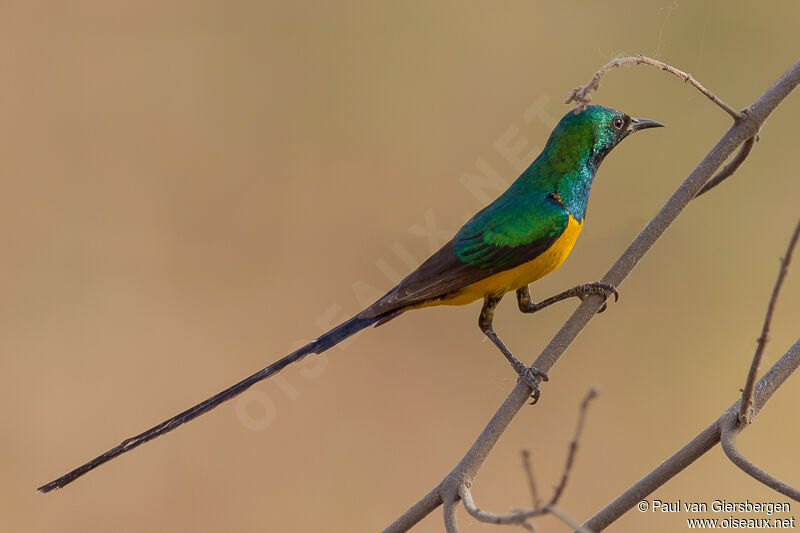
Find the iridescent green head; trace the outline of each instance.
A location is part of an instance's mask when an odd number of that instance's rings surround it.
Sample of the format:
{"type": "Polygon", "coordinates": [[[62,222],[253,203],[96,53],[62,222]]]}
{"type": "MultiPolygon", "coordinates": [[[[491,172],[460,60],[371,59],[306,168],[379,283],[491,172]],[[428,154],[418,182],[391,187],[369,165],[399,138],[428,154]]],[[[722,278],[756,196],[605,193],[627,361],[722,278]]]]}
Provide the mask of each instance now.
{"type": "Polygon", "coordinates": [[[540,155],[517,181],[519,187],[534,187],[556,193],[572,216],[581,222],[585,216],[588,199],[594,176],[600,164],[608,153],[631,133],[644,129],[664,126],[654,120],[634,118],[620,111],[607,107],[592,105],[580,112],[570,111],[560,121],[551,134],[546,146],[540,155]]]}
{"type": "Polygon", "coordinates": [[[618,144],[631,133],[644,129],[664,126],[660,123],[649,119],[637,119],[615,109],[590,104],[584,111],[570,111],[563,117],[550,136],[545,152],[549,150],[573,163],[576,159],[584,160],[589,168],[594,172],[607,154],[618,144]]]}

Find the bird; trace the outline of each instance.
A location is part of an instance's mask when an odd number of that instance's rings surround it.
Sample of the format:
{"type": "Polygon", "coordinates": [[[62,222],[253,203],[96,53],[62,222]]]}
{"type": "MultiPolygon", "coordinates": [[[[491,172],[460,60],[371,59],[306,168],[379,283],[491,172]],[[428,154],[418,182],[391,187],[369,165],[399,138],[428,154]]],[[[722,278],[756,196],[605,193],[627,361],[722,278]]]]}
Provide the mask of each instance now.
{"type": "Polygon", "coordinates": [[[62,487],[110,460],[170,431],[227,401],[254,385],[309,355],[322,353],[367,327],[382,325],[409,311],[437,305],[464,305],[483,299],[478,322],[481,331],[503,354],[519,377],[532,390],[532,404],[539,399],[539,382],[548,380],[546,373],[526,365],[513,355],[493,329],[493,317],[497,304],[506,293],[515,291],[519,310],[524,313],[534,313],[554,303],[573,297],[582,299],[594,294],[602,296],[605,302],[613,295],[616,301],[619,295],[615,286],[599,282],[581,284],[539,302],[532,301],[529,285],[557,269],[570,253],[584,225],[589,196],[596,172],[609,152],[632,133],[665,125],[653,120],[633,117],[610,107],[591,105],[568,111],[555,127],[541,153],[506,191],[466,222],[453,238],[379,299],[352,317],[302,347],[219,393],[138,435],[125,440],[117,446],[57,479],[37,489],[42,493],[62,487]]]}

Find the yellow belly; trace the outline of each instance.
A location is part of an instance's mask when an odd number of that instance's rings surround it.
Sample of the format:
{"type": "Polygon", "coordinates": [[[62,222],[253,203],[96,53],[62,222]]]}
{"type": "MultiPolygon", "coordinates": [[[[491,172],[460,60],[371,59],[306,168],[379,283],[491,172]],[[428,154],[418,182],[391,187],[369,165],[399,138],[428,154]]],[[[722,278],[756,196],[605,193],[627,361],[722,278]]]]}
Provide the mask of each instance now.
{"type": "Polygon", "coordinates": [[[582,229],[583,224],[570,216],[568,225],[563,234],[544,252],[532,260],[509,270],[503,271],[478,281],[459,290],[446,298],[424,303],[413,307],[425,307],[433,305],[464,305],[483,298],[488,295],[499,296],[507,292],[521,288],[545,276],[560,266],[565,260],[571,251],[582,229]]]}

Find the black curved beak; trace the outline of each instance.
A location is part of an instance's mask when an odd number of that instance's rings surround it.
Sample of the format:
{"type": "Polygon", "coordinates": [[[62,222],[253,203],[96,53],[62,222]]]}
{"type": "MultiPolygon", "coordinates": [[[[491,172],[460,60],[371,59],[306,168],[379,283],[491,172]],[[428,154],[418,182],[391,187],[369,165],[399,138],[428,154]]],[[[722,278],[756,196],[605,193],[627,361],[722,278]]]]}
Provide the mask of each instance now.
{"type": "Polygon", "coordinates": [[[630,132],[635,132],[644,129],[659,127],[665,127],[665,125],[661,123],[654,120],[642,118],[631,118],[629,129],[630,132]]]}

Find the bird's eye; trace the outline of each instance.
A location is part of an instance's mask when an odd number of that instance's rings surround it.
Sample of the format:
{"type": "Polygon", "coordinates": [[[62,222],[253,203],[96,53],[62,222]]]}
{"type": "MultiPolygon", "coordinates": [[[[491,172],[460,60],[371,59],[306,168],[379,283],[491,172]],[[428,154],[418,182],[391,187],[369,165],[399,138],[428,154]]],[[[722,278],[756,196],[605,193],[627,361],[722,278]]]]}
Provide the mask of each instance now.
{"type": "Polygon", "coordinates": [[[613,119],[612,124],[615,129],[620,130],[623,128],[625,122],[622,118],[618,117],[617,117],[613,119]]]}

